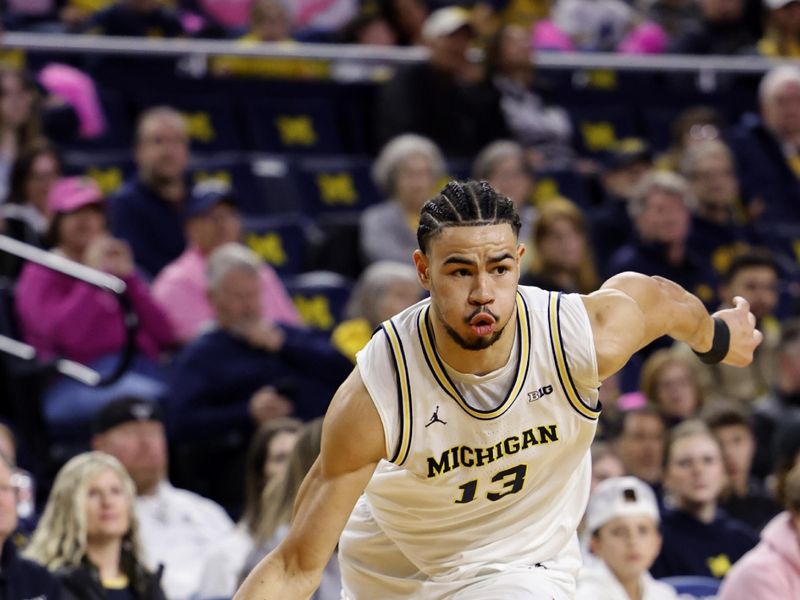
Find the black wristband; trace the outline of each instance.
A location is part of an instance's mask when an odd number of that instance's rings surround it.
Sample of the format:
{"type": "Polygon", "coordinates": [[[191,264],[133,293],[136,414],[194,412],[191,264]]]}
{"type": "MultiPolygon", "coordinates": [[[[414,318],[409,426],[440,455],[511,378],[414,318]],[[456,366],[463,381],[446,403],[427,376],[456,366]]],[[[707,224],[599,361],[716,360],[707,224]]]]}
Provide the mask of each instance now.
{"type": "Polygon", "coordinates": [[[699,357],[701,361],[707,364],[716,364],[722,361],[728,353],[730,346],[730,333],[729,328],[723,320],[714,316],[714,331],[711,350],[703,353],[695,351],[695,354],[699,357]]]}

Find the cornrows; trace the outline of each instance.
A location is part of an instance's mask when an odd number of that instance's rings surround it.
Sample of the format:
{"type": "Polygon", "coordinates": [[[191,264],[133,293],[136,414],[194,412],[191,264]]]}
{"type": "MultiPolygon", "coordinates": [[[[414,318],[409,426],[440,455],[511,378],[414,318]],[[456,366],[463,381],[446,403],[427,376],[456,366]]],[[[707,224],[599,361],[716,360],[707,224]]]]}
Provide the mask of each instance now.
{"type": "Polygon", "coordinates": [[[417,236],[420,249],[426,253],[429,240],[439,235],[446,226],[479,226],[509,223],[517,236],[520,228],[520,219],[509,199],[495,191],[486,181],[469,181],[463,182],[451,181],[442,189],[438,195],[424,205],[421,212],[417,236]]]}

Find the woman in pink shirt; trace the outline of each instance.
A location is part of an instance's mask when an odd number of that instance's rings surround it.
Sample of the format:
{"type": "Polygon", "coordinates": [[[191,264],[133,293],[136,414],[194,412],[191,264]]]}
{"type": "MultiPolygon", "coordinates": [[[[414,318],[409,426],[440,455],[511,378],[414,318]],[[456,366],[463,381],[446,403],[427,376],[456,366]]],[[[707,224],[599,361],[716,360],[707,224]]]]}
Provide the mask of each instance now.
{"type": "Polygon", "coordinates": [[[734,565],[724,581],[717,599],[722,600],[786,600],[800,598],[800,461],[798,461],[789,473],[785,483],[784,502],[787,510],[773,518],[765,527],[761,534],[761,542],[734,565]]]}
{"type": "MultiPolygon", "coordinates": [[[[43,401],[45,420],[56,429],[68,430],[80,421],[84,426],[105,400],[124,393],[140,393],[151,398],[160,391],[157,361],[161,352],[173,342],[173,333],[167,318],[152,299],[146,284],[135,272],[130,250],[125,243],[110,236],[107,228],[102,193],[91,179],[73,177],[60,180],[48,193],[48,206],[51,218],[48,234],[54,252],[72,260],[119,277],[127,284],[127,293],[139,321],[136,343],[138,355],[131,370],[114,385],[104,388],[91,388],[67,379],[58,380],[46,392],[43,401]]],[[[23,270],[15,290],[15,304],[24,340],[36,348],[39,359],[65,358],[88,364],[102,371],[113,367],[126,341],[121,309],[116,299],[101,289],[29,262],[23,270]]]]}

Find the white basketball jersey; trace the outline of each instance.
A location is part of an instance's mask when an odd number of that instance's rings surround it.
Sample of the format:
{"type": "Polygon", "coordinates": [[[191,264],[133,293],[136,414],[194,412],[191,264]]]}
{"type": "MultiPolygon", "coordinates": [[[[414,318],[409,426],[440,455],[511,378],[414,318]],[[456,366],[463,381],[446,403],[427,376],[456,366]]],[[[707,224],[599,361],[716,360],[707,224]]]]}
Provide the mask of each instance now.
{"type": "MultiPolygon", "coordinates": [[[[590,478],[589,450],[600,411],[597,405],[598,371],[590,322],[580,297],[521,286],[518,293],[514,369],[508,384],[494,406],[477,406],[467,386],[457,384],[436,352],[430,321],[430,301],[423,301],[384,323],[357,358],[360,374],[383,422],[389,460],[380,462],[343,536],[360,531],[358,519],[366,512],[422,576],[438,581],[456,581],[486,572],[488,565],[527,566],[554,559],[573,542],[588,499],[590,478]]],[[[397,565],[372,564],[367,568],[372,574],[395,573],[397,565]]],[[[372,559],[358,556],[359,565],[372,559]]],[[[478,380],[475,386],[492,384],[478,380]]]]}

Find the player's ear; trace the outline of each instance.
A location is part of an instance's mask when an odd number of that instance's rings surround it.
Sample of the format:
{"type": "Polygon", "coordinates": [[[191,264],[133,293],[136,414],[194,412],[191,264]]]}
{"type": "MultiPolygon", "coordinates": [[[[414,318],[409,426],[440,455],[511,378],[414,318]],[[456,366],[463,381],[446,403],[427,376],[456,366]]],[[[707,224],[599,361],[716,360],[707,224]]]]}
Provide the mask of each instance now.
{"type": "Polygon", "coordinates": [[[425,290],[430,290],[430,275],[429,270],[430,266],[428,257],[419,249],[416,249],[413,254],[413,258],[419,282],[425,290]]]}
{"type": "Polygon", "coordinates": [[[523,243],[518,243],[517,250],[518,254],[517,258],[518,262],[521,261],[521,260],[524,255],[526,251],[526,245],[523,243]]]}

